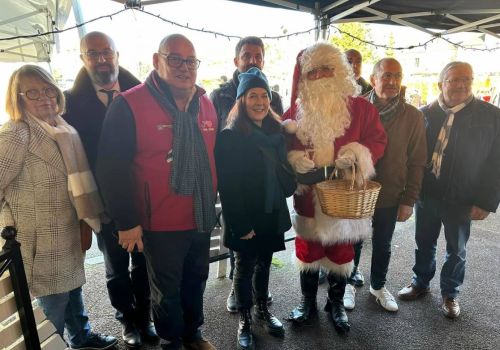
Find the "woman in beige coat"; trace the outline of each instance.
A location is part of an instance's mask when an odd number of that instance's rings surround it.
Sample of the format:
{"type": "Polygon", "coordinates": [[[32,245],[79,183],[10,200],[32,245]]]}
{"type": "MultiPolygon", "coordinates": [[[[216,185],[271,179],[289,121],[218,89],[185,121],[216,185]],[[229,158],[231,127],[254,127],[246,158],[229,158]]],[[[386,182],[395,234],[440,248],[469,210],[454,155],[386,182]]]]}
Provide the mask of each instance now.
{"type": "Polygon", "coordinates": [[[70,347],[77,349],[106,349],[117,343],[115,338],[90,332],[90,327],[83,303],[81,286],[85,283],[84,262],[80,236],[80,219],[85,220],[95,231],[99,230],[99,212],[102,208],[93,180],[87,173],[88,164],[77,133],[58,116],[64,111],[64,96],[51,77],[45,70],[33,65],[25,65],[14,72],[9,81],[6,106],[10,119],[0,130],[0,226],[16,226],[21,247],[21,251],[31,294],[36,297],[47,317],[55,326],[58,332],[62,336],[66,325],[70,347]]]}

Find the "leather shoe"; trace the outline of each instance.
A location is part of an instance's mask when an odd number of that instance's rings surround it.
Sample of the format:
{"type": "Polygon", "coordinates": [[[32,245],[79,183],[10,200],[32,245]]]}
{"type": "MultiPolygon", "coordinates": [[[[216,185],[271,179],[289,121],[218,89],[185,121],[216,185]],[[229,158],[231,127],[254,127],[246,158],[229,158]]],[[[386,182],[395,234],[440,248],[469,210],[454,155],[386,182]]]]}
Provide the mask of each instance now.
{"type": "Polygon", "coordinates": [[[144,325],[139,326],[139,332],[143,340],[150,342],[158,341],[159,337],[157,333],[155,328],[154,323],[149,321],[144,325]]]}
{"type": "Polygon", "coordinates": [[[232,287],[229,295],[226,301],[226,309],[231,313],[237,313],[238,311],[235,295],[234,287],[232,287]]]}
{"type": "Polygon", "coordinates": [[[140,348],[142,344],[141,337],[137,328],[131,323],[124,323],[122,326],[122,338],[125,344],[128,348],[140,348]]]}
{"type": "Polygon", "coordinates": [[[199,338],[192,341],[184,341],[183,344],[183,349],[186,350],[216,350],[216,348],[207,340],[203,338],[199,338]]]}
{"type": "Polygon", "coordinates": [[[405,287],[398,292],[398,296],[401,300],[410,301],[416,300],[418,298],[430,292],[430,288],[423,288],[415,286],[413,283],[406,287],[405,287]]]}
{"type": "Polygon", "coordinates": [[[460,307],[458,302],[455,298],[443,297],[442,311],[447,318],[451,318],[452,319],[457,318],[460,314],[460,307]]]}

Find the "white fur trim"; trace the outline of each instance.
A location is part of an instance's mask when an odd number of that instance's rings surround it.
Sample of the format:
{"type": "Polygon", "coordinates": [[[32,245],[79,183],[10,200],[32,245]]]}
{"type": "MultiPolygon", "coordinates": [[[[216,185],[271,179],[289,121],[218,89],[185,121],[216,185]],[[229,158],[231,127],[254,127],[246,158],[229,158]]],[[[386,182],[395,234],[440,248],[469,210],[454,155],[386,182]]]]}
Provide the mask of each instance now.
{"type": "MultiPolygon", "coordinates": [[[[353,152],[356,156],[356,162],[362,174],[364,179],[369,179],[375,176],[375,170],[370,150],[365,146],[357,142],[351,142],[341,147],[338,153],[338,157],[341,157],[343,153],[349,150],[353,152]]],[[[350,176],[350,172],[347,168],[347,172],[350,176]]]]}
{"type": "Polygon", "coordinates": [[[325,215],[322,211],[315,192],[313,192],[315,214],[314,218],[302,216],[296,213],[292,214],[292,223],[297,235],[306,240],[310,241],[319,242],[324,246],[333,245],[339,243],[355,243],[370,238],[372,234],[371,218],[357,219],[345,219],[335,218],[325,215]]]}
{"type": "Polygon", "coordinates": [[[311,187],[309,185],[301,184],[297,184],[297,188],[295,192],[296,195],[302,195],[306,193],[311,190],[311,187]]]}
{"type": "Polygon", "coordinates": [[[301,259],[296,259],[298,268],[302,272],[314,271],[318,271],[320,267],[322,267],[327,270],[328,273],[332,273],[339,276],[348,277],[351,273],[353,269],[354,265],[353,259],[347,263],[338,265],[325,257],[319,260],[310,263],[306,263],[300,260],[301,259]]]}
{"type": "Polygon", "coordinates": [[[289,163],[296,172],[296,164],[297,160],[303,158],[305,154],[304,151],[294,150],[290,150],[287,155],[287,159],[289,163]]]}
{"type": "Polygon", "coordinates": [[[288,119],[282,122],[282,125],[286,133],[290,134],[294,134],[296,133],[298,128],[296,120],[288,119]]]}
{"type": "Polygon", "coordinates": [[[317,167],[331,166],[334,162],[334,146],[333,141],[330,145],[322,147],[316,148],[315,146],[314,151],[313,159],[317,167]]]}

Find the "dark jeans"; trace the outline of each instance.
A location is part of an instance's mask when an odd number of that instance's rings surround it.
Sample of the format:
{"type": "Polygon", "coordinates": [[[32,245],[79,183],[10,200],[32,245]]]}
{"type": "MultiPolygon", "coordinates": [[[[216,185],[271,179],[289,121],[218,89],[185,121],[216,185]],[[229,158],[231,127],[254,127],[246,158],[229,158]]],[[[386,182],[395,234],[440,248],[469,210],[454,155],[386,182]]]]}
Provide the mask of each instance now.
{"type": "Polygon", "coordinates": [[[141,326],[150,321],[151,300],[147,272],[146,261],[143,253],[135,252],[129,253],[118,244],[118,233],[113,224],[103,224],[101,232],[96,234],[98,246],[104,256],[108,294],[112,305],[116,310],[115,318],[122,322],[134,322],[141,326]]]}
{"type": "Polygon", "coordinates": [[[184,231],[156,232],[150,231],[143,231],[144,251],[146,258],[152,294],[153,315],[155,326],[159,336],[163,339],[180,344],[181,339],[192,340],[200,336],[199,327],[204,323],[203,306],[203,296],[209,269],[209,259],[210,233],[201,233],[194,230],[184,231]]]}
{"type": "Polygon", "coordinates": [[[267,252],[252,253],[242,252],[235,252],[235,273],[233,277],[233,282],[236,300],[239,310],[250,309],[254,303],[252,295],[254,295],[256,300],[267,300],[270,270],[273,252],[267,252]]]}
{"type": "Polygon", "coordinates": [[[459,294],[459,287],[463,284],[465,272],[466,254],[466,245],[470,235],[471,220],[470,215],[471,207],[452,204],[426,197],[423,202],[418,202],[416,208],[416,240],[417,248],[415,252],[416,260],[413,269],[414,273],[413,282],[416,286],[428,289],[430,281],[435,276],[436,266],[436,247],[441,228],[443,224],[446,243],[446,252],[445,261],[441,271],[441,278],[440,285],[442,296],[454,298],[459,294]]]}
{"type": "Polygon", "coordinates": [[[398,207],[393,207],[389,208],[376,208],[373,216],[372,223],[373,230],[372,239],[371,279],[371,284],[372,288],[378,290],[385,286],[386,280],[391,254],[391,244],[397,218],[398,207]]]}
{"type": "Polygon", "coordinates": [[[363,245],[363,241],[361,241],[353,245],[355,256],[354,254],[354,259],[353,264],[354,262],[353,270],[351,274],[347,279],[347,283],[354,285],[356,281],[352,278],[354,277],[359,265],[360,258],[363,245]]]}

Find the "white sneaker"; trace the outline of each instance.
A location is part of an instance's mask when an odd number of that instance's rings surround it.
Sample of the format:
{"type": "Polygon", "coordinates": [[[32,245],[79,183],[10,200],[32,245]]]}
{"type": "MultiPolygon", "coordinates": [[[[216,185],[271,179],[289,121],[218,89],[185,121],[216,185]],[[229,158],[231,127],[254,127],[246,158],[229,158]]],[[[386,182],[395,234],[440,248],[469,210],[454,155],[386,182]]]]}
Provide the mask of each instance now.
{"type": "Polygon", "coordinates": [[[343,299],[344,308],[347,310],[353,310],[355,306],[355,295],[356,291],[353,285],[349,284],[346,284],[345,291],[343,299]]]}
{"type": "Polygon", "coordinates": [[[376,301],[385,309],[392,312],[398,311],[398,306],[392,294],[384,287],[378,290],[373,289],[370,285],[370,293],[374,296],[376,297],[376,301]]]}

